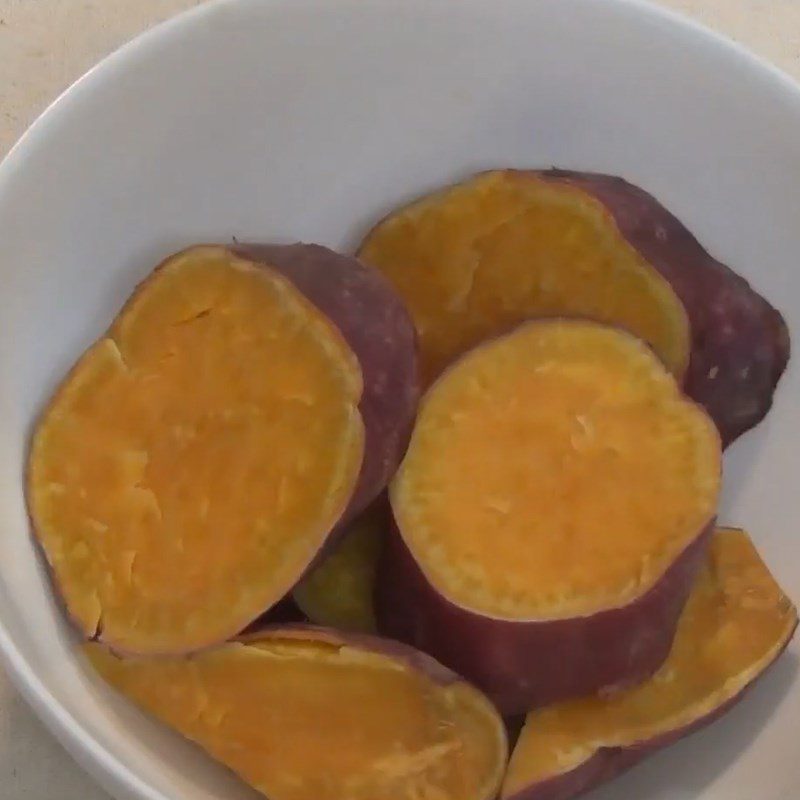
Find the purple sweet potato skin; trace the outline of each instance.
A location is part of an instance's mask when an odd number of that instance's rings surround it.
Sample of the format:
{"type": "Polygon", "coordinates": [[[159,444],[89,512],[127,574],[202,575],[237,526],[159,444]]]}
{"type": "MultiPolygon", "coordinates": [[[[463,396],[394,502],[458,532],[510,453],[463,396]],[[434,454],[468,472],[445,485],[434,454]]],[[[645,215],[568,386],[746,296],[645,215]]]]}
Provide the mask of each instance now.
{"type": "Polygon", "coordinates": [[[648,740],[635,743],[628,746],[602,748],[573,770],[550,778],[509,795],[503,794],[501,800],[571,800],[623,773],[650,755],[673,744],[688,735],[707,726],[721,717],[741,700],[749,690],[770,668],[785,650],[794,635],[794,629],[775,656],[741,691],[705,716],[681,728],[663,733],[648,740]]]}
{"type": "Polygon", "coordinates": [[[288,245],[237,243],[229,249],[240,257],[272,267],[293,283],[298,290],[335,324],[359,360],[363,376],[364,392],[359,406],[366,430],[365,454],[358,482],[348,507],[336,529],[337,534],[377,497],[396,470],[405,452],[413,425],[420,391],[417,364],[417,340],[413,322],[404,304],[388,282],[378,271],[349,256],[344,256],[320,245],[299,243],[288,245]]]}
{"type": "Polygon", "coordinates": [[[691,326],[692,348],[684,387],[688,395],[704,406],[719,428],[724,447],[761,421],[770,409],[776,386],[787,365],[790,353],[789,331],[782,315],[750,286],[746,280],[712,257],[680,221],[647,192],[621,178],[607,175],[554,169],[532,173],[548,182],[567,184],[584,191],[598,200],[612,216],[621,234],[671,285],[685,307],[691,326]]]}
{"type": "Polygon", "coordinates": [[[480,615],[451,602],[430,584],[407,547],[396,524],[390,534],[379,567],[375,592],[376,610],[380,632],[426,652],[476,685],[492,699],[503,715],[525,713],[532,708],[583,694],[635,684],[655,673],[669,653],[678,620],[704,556],[713,524],[709,524],[687,547],[653,587],[631,604],[582,617],[559,620],[504,620],[480,615]]]}

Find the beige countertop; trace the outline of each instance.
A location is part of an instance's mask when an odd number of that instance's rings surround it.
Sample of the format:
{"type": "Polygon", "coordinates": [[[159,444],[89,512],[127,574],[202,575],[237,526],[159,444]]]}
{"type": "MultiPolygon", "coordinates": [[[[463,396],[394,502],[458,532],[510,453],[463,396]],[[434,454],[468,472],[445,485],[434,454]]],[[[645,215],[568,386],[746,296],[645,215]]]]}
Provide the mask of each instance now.
{"type": "MultiPolygon", "coordinates": [[[[201,0],[0,0],[0,158],[4,155],[25,129],[56,95],[103,56],[145,28],[184,9],[200,4],[201,0]]],[[[0,672],[0,797],[4,800],[109,800],[66,755],[30,712],[0,672]]],[[[660,0],[661,4],[683,12],[720,31],[724,32],[800,80],[800,0],[660,0]]]]}

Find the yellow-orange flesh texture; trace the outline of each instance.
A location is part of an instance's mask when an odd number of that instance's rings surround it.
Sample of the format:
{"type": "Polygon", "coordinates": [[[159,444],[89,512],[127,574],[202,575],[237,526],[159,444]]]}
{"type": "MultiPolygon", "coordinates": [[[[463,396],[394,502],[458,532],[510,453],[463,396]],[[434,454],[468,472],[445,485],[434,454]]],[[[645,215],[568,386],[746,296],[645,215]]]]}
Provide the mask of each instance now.
{"type": "Polygon", "coordinates": [[[557,320],[524,323],[512,333],[481,345],[457,361],[425,394],[407,455],[389,490],[394,515],[407,546],[434,588],[454,603],[479,613],[509,619],[555,619],[587,614],[631,602],[646,592],[714,517],[720,481],[720,441],[713,423],[700,408],[683,397],[675,381],[645,344],[618,329],[590,322],[557,320]]]}
{"type": "Polygon", "coordinates": [[[84,354],[52,399],[35,432],[29,461],[29,506],[35,528],[69,612],[86,635],[96,634],[124,651],[145,653],[182,652],[229,638],[288,591],[302,573],[347,505],[361,467],[364,433],[358,405],[362,389],[359,362],[332,324],[277,272],[237,258],[221,247],[198,247],[169,259],[138,288],[106,335],[84,354]]]}
{"type": "Polygon", "coordinates": [[[489,800],[496,797],[506,764],[506,744],[502,721],[487,699],[463,681],[442,686],[398,658],[308,634],[309,638],[283,638],[279,632],[246,644],[232,643],[188,658],[120,660],[98,644],[85,645],[88,656],[99,673],[122,693],[197,744],[272,800],[489,800]]]}
{"type": "Polygon", "coordinates": [[[505,331],[525,319],[544,316],[576,316],[619,325],[647,341],[675,375],[680,376],[688,365],[690,330],[684,307],[666,280],[622,237],[610,213],[596,200],[580,189],[547,181],[529,172],[493,171],[428,196],[390,215],[373,229],[362,244],[358,256],[377,267],[388,277],[411,311],[420,337],[422,376],[427,385],[458,355],[486,338],[505,331]]]}
{"type": "Polygon", "coordinates": [[[734,698],[776,658],[792,635],[797,622],[797,611],[768,571],[746,533],[735,529],[717,529],[712,540],[708,560],[697,580],[681,618],[670,655],[658,672],[647,682],[615,694],[577,699],[531,712],[514,750],[503,789],[503,797],[510,797],[523,788],[574,769],[603,747],[625,747],[685,728],[702,719],[734,698]]]}
{"type": "Polygon", "coordinates": [[[388,517],[382,498],[356,519],[331,554],[296,587],[293,593],[294,600],[303,612],[313,623],[334,627],[338,629],[371,633],[377,630],[373,599],[377,565],[388,522],[388,517]]]}

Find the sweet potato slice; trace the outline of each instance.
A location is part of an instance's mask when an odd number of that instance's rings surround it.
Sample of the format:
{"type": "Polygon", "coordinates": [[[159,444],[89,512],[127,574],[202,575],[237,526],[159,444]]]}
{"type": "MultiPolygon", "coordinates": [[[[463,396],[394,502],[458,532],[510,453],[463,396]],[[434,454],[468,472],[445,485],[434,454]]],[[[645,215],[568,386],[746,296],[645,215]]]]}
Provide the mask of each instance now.
{"type": "Polygon", "coordinates": [[[485,696],[427,656],[394,642],[306,627],[286,627],[265,631],[240,643],[231,643],[189,658],[120,660],[101,645],[86,644],[86,652],[98,672],[122,693],[197,744],[271,800],[492,800],[497,796],[506,764],[507,742],[502,720],[485,696]]]}
{"type": "Polygon", "coordinates": [[[293,597],[298,607],[312,623],[346,630],[374,633],[376,628],[373,597],[377,566],[384,539],[390,525],[388,504],[383,496],[355,520],[333,550],[294,590],[293,597]]]}
{"type": "Polygon", "coordinates": [[[389,492],[397,531],[389,540],[377,589],[380,630],[426,651],[481,687],[507,715],[565,697],[638,681],[655,671],[667,655],[677,621],[701,557],[716,506],[720,480],[720,441],[714,424],[699,406],[683,397],[676,382],[644,343],[621,330],[586,321],[554,320],[525,323],[510,334],[479,346],[456,362],[425,395],[409,449],[389,492]]]}
{"type": "Polygon", "coordinates": [[[384,272],[407,302],[421,337],[422,367],[426,382],[433,380],[454,357],[481,341],[533,316],[580,316],[624,326],[648,342],[677,377],[682,375],[687,365],[690,345],[688,321],[682,303],[668,283],[616,229],[609,211],[585,192],[540,178],[533,173],[500,171],[484,173],[463,183],[437,192],[391,214],[370,232],[360,247],[359,256],[384,272]]]}
{"type": "Polygon", "coordinates": [[[355,261],[318,247],[301,245],[236,252],[221,246],[195,247],[167,259],[135,292],[104,337],[84,354],[60,387],[36,428],[29,457],[28,500],[33,524],[67,608],[81,631],[129,653],[182,653],[230,638],[288,593],[324,547],[337,523],[362,509],[380,491],[401,456],[414,408],[414,332],[401,304],[383,279],[355,261]],[[348,310],[358,314],[364,305],[373,310],[362,317],[363,336],[380,335],[387,361],[381,365],[377,345],[360,346],[335,318],[348,310]],[[289,267],[294,264],[322,276],[311,298],[289,267]],[[403,362],[398,374],[408,384],[387,403],[387,370],[403,362]]]}
{"type": "Polygon", "coordinates": [[[647,341],[677,378],[685,374],[687,393],[707,408],[727,444],[765,416],[789,355],[789,334],[781,315],[740,277],[710,256],[686,228],[649,194],[619,178],[591,173],[501,170],[479,174],[461,184],[439,191],[391,214],[368,234],[358,255],[383,270],[407,302],[420,332],[425,380],[430,383],[455,356],[482,340],[526,318],[557,315],[586,317],[622,326],[647,341]]]}
{"type": "Polygon", "coordinates": [[[501,796],[508,800],[567,800],[627,769],[642,758],[723,715],[764,672],[787,646],[797,625],[797,612],[770,574],[744,531],[720,528],[712,538],[709,555],[682,614],[671,653],[659,671],[648,682],[615,694],[577,699],[531,712],[513,753],[501,796]]]}

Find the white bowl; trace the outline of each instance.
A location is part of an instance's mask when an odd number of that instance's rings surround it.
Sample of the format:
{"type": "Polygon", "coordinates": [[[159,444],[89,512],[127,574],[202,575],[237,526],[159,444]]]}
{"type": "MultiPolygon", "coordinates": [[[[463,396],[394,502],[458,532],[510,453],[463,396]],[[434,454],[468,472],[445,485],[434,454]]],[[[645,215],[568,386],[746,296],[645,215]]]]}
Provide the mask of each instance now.
{"type": "MultiPolygon", "coordinates": [[[[72,360],[103,329],[131,288],[163,255],[188,243],[230,238],[316,241],[347,250],[386,209],[421,192],[487,166],[559,166],[618,173],[650,190],[685,222],[715,255],[734,266],[782,309],[795,333],[800,327],[800,90],[779,72],[704,29],[640,2],[581,0],[230,0],[200,7],[144,35],[96,67],[46,112],[0,166],[0,643],[7,668],[36,711],[71,752],[117,797],[136,800],[239,799],[255,796],[194,749],[129,707],[83,670],[30,538],[21,489],[27,437],[37,411],[72,360]]],[[[784,800],[800,796],[798,649],[797,644],[728,718],[652,759],[593,797],[643,797],[659,800],[784,800]]],[[[784,588],[800,600],[800,539],[797,532],[800,431],[794,412],[800,402],[800,375],[790,368],[768,420],[734,446],[726,457],[726,483],[721,520],[749,527],[784,588]]]]}

